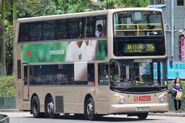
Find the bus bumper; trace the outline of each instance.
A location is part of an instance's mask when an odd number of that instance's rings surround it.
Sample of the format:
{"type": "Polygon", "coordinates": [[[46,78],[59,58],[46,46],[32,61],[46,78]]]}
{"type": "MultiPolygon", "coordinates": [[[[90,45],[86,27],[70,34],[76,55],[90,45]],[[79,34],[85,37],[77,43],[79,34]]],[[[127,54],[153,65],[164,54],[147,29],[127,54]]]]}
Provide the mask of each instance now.
{"type": "Polygon", "coordinates": [[[130,113],[149,112],[167,112],[169,109],[168,103],[156,103],[152,104],[112,104],[110,107],[110,113],[115,114],[130,113]]]}

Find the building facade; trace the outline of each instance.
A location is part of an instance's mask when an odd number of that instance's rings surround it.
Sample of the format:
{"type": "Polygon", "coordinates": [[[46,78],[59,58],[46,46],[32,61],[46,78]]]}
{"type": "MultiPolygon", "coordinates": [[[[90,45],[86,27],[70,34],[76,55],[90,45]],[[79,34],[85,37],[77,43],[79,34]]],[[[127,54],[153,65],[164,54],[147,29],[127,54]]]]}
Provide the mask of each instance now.
{"type": "Polygon", "coordinates": [[[185,35],[185,0],[150,0],[150,6],[148,7],[155,8],[160,8],[163,10],[164,16],[164,21],[166,30],[167,44],[167,49],[169,60],[171,60],[175,62],[179,62],[180,61],[185,62],[185,51],[183,50],[185,46],[183,45],[185,44],[184,42],[185,40],[182,40],[185,35]]]}

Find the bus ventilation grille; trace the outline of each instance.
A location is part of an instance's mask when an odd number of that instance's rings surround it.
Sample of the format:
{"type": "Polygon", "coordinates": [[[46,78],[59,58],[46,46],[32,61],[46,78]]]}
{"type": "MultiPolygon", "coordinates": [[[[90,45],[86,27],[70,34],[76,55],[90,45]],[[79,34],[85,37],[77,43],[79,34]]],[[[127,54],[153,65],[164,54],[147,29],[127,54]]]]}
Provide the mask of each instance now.
{"type": "Polygon", "coordinates": [[[57,96],[55,97],[56,107],[56,112],[59,113],[63,113],[64,111],[64,106],[63,101],[64,103],[63,98],[63,96],[57,96]]]}

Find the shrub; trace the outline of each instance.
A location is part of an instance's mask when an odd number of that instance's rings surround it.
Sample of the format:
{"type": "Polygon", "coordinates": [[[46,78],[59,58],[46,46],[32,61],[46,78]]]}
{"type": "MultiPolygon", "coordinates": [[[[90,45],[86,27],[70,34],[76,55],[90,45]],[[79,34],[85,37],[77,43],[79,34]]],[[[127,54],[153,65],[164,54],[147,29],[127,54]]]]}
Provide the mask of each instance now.
{"type": "Polygon", "coordinates": [[[11,76],[3,76],[1,77],[0,78],[0,97],[5,97],[3,96],[10,97],[17,95],[16,94],[15,79],[15,77],[11,76]]]}

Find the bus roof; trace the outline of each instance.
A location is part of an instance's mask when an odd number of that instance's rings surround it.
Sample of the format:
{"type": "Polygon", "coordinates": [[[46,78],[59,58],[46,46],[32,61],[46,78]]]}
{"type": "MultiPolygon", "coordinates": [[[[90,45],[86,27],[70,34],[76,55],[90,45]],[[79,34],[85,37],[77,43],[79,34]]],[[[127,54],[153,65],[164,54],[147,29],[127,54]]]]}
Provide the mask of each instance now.
{"type": "Polygon", "coordinates": [[[146,11],[150,10],[153,11],[162,11],[161,9],[151,8],[118,8],[120,9],[115,9],[103,10],[93,11],[87,12],[71,13],[65,14],[53,15],[43,16],[31,17],[25,18],[21,18],[16,21],[19,23],[34,22],[38,21],[51,20],[62,19],[69,18],[82,17],[89,16],[104,15],[110,12],[111,13],[119,11],[134,11],[138,10],[143,11],[141,10],[146,11]]]}

